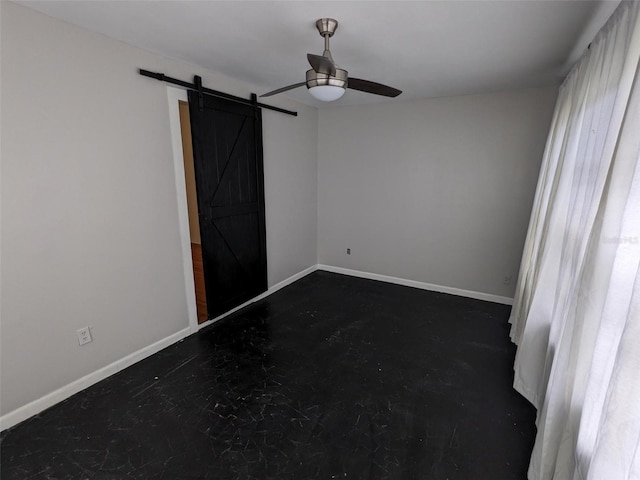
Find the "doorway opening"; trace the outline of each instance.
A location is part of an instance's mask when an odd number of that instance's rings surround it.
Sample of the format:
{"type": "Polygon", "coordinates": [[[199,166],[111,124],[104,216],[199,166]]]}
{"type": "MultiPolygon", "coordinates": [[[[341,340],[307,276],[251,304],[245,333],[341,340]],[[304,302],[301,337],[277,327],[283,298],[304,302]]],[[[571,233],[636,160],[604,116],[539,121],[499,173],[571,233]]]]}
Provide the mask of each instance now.
{"type": "Polygon", "coordinates": [[[200,233],[199,215],[192,141],[189,107],[188,102],[179,100],[179,110],[183,157],[189,228],[191,241],[191,252],[196,300],[197,320],[200,325],[208,319],[205,279],[203,264],[202,245],[200,233]]]}

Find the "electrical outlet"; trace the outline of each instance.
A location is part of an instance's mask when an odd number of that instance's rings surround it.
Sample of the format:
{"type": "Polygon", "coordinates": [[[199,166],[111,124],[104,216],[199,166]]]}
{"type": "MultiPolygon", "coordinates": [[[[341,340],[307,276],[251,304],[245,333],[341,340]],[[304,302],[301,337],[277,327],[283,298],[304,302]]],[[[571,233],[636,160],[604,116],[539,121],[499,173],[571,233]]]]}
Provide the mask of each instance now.
{"type": "Polygon", "coordinates": [[[77,330],[78,341],[80,346],[81,346],[87,343],[92,342],[92,338],[89,325],[87,326],[77,330]]]}
{"type": "Polygon", "coordinates": [[[350,255],[351,253],[351,249],[349,248],[348,247],[346,251],[347,255],[350,255]]]}

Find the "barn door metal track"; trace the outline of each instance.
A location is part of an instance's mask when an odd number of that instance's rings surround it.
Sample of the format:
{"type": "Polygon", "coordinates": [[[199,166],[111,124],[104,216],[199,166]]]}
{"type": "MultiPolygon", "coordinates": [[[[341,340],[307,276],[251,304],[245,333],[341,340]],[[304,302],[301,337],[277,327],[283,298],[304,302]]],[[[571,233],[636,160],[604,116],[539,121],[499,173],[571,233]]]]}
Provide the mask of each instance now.
{"type": "Polygon", "coordinates": [[[222,92],[207,88],[202,86],[202,80],[200,76],[194,76],[194,83],[187,82],[167,76],[162,73],[157,73],[142,69],[139,69],[139,74],[148,77],[161,81],[196,91],[201,95],[210,95],[257,108],[263,108],[294,116],[297,116],[297,112],[288,110],[258,102],[256,94],[251,94],[251,100],[246,99],[222,92]]]}

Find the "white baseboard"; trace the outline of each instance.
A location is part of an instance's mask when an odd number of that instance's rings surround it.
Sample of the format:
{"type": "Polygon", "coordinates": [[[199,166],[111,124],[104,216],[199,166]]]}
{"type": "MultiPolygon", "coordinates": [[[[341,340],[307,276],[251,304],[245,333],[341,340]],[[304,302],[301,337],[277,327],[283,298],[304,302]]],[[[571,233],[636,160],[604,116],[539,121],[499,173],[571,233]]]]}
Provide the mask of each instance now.
{"type": "Polygon", "coordinates": [[[0,417],[0,430],[8,429],[58,403],[108,377],[181,340],[190,334],[190,328],[185,328],[114,362],[80,378],[50,393],[43,396],[0,417]]]}
{"type": "Polygon", "coordinates": [[[505,297],[496,295],[444,286],[395,277],[338,267],[328,265],[318,264],[316,269],[325,271],[380,281],[432,291],[460,296],[497,303],[508,305],[513,305],[513,299],[509,297],[505,297]]]}
{"type": "MultiPolygon", "coordinates": [[[[118,360],[33,401],[10,412],[0,417],[0,431],[8,429],[83,390],[155,353],[179,341],[193,333],[191,328],[187,327],[175,333],[118,360]]],[[[318,265],[314,265],[270,287],[267,291],[222,315],[199,325],[198,329],[205,327],[223,318],[248,305],[264,298],[316,270],[318,265]]]]}
{"type": "Polygon", "coordinates": [[[313,265],[279,282],[271,287],[266,291],[229,311],[213,319],[208,320],[199,325],[199,329],[204,328],[224,318],[249,305],[266,297],[291,284],[303,277],[317,270],[319,265],[313,265]]]}

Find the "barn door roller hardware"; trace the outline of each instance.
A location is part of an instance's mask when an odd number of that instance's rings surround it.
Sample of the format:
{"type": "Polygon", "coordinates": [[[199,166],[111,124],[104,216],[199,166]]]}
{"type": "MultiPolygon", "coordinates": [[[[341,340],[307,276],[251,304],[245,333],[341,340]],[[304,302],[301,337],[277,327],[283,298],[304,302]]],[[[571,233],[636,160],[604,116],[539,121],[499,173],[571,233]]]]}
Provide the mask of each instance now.
{"type": "Polygon", "coordinates": [[[198,76],[194,76],[194,83],[187,82],[167,76],[162,73],[157,73],[142,69],[139,69],[139,74],[148,77],[171,84],[197,91],[201,97],[204,94],[210,95],[257,108],[263,108],[294,116],[297,116],[297,112],[288,110],[273,106],[257,102],[252,94],[252,100],[246,99],[211,89],[202,86],[202,79],[198,76]]]}

